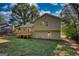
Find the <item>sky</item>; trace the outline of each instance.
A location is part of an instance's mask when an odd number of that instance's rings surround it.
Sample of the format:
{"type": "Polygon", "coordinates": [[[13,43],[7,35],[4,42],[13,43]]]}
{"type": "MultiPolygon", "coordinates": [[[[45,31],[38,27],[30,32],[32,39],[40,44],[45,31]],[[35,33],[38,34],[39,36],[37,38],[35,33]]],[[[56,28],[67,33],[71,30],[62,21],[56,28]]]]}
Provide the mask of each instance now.
{"type": "MultiPolygon", "coordinates": [[[[39,9],[37,10],[41,13],[39,14],[42,15],[45,13],[48,13],[55,16],[58,16],[65,4],[61,3],[36,3],[38,4],[33,4],[33,6],[34,5],[39,9]]],[[[11,12],[14,5],[16,5],[16,3],[0,3],[0,16],[4,17],[4,19],[8,20],[7,21],[12,17],[10,16],[12,12],[11,12]]],[[[32,4],[30,4],[31,6],[32,4]]]]}

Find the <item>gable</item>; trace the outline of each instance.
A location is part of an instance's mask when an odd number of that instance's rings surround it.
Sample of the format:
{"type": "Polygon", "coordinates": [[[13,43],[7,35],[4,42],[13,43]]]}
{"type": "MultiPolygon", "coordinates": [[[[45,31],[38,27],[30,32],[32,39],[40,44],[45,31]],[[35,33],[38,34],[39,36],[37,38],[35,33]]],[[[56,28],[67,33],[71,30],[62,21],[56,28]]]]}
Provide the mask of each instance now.
{"type": "Polygon", "coordinates": [[[53,30],[53,29],[57,29],[57,30],[60,29],[60,23],[61,23],[60,18],[57,18],[48,14],[46,14],[37,19],[36,22],[34,23],[34,26],[36,29],[39,29],[39,30],[49,30],[49,29],[52,29],[53,30]],[[42,23],[46,23],[44,25],[42,23]],[[46,24],[47,23],[47,24],[46,24]]]}
{"type": "Polygon", "coordinates": [[[35,22],[39,20],[40,19],[45,17],[46,19],[48,17],[58,19],[56,20],[61,20],[61,18],[50,14],[46,13],[44,14],[43,15],[38,17],[35,21],[35,22]]]}

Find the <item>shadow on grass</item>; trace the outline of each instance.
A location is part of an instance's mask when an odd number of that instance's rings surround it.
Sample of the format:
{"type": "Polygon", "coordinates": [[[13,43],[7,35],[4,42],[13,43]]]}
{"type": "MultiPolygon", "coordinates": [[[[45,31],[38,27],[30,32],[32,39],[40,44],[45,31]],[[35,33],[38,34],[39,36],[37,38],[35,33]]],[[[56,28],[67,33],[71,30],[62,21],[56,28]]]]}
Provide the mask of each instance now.
{"type": "Polygon", "coordinates": [[[17,38],[14,36],[6,36],[5,38],[11,41],[12,42],[0,45],[0,52],[3,53],[8,53],[8,55],[12,56],[10,55],[19,56],[49,56],[62,55],[73,55],[74,53],[73,54],[73,49],[72,49],[67,46],[61,44],[62,41],[54,40],[47,40],[33,39],[25,39],[17,38]],[[64,51],[64,53],[60,54],[58,53],[62,53],[60,52],[64,51]]]}

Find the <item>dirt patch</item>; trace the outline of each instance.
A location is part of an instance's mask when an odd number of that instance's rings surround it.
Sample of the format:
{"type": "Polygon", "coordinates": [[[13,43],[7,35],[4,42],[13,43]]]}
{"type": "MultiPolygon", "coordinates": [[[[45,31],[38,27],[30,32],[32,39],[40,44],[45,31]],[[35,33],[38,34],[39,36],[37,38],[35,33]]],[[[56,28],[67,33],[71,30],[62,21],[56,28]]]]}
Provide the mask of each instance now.
{"type": "Polygon", "coordinates": [[[2,37],[0,37],[0,43],[5,43],[10,42],[10,41],[2,37]]]}
{"type": "Polygon", "coordinates": [[[75,51],[75,55],[79,55],[79,45],[76,41],[69,39],[64,39],[65,42],[63,43],[70,47],[74,49],[75,51]]]}

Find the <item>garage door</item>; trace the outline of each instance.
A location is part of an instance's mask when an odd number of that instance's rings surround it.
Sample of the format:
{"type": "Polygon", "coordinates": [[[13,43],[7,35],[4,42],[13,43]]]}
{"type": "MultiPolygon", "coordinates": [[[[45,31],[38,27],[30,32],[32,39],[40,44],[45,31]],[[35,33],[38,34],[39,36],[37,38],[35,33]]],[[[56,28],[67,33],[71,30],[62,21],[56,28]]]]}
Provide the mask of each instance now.
{"type": "Polygon", "coordinates": [[[34,32],[33,34],[33,38],[40,38],[47,39],[48,37],[47,33],[48,34],[47,32],[34,32]]]}
{"type": "Polygon", "coordinates": [[[34,37],[32,38],[37,38],[50,39],[59,39],[60,37],[60,32],[34,32],[32,36],[34,37]]]}
{"type": "Polygon", "coordinates": [[[60,32],[52,32],[51,39],[60,39],[60,32]]]}

